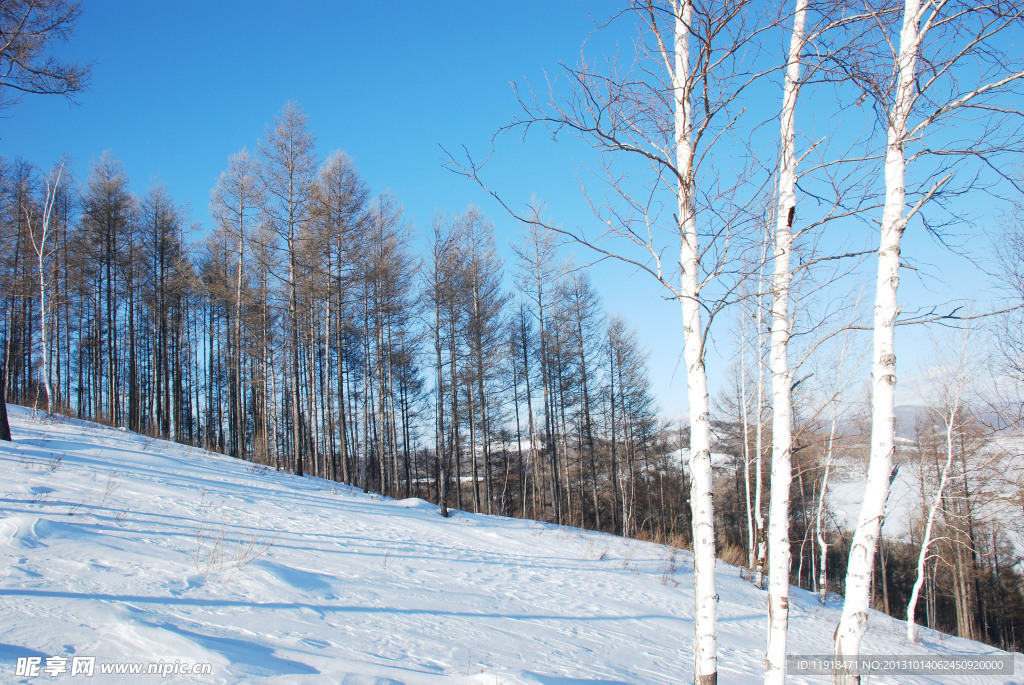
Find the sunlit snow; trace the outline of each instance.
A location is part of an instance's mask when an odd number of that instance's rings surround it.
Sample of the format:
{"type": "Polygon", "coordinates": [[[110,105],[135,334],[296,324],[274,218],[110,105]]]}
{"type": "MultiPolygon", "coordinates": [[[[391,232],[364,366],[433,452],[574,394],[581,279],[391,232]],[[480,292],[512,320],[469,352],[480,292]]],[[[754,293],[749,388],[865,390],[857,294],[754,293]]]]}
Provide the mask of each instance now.
{"type": "MultiPolygon", "coordinates": [[[[442,519],[434,506],[420,500],[393,501],[322,480],[297,477],[198,450],[69,419],[48,417],[10,406],[14,444],[0,443],[3,474],[0,583],[0,679],[4,682],[58,682],[55,677],[19,678],[15,673],[18,658],[94,656],[97,663],[177,661],[211,664],[212,676],[105,676],[93,682],[332,683],[680,683],[692,680],[692,557],[662,546],[534,522],[460,513],[442,519]]],[[[739,569],[719,565],[720,683],[760,683],[764,661],[765,596],[741,578],[739,569]]],[[[925,630],[921,646],[904,643],[901,623],[873,613],[864,650],[870,654],[997,653],[993,648],[925,630]]],[[[838,599],[823,608],[810,593],[792,590],[790,653],[828,654],[838,615],[838,599]]],[[[1007,677],[948,678],[874,677],[872,683],[1003,683],[1007,677]]],[[[824,677],[793,676],[792,683],[827,681],[824,677]]],[[[1016,655],[1016,672],[1024,679],[1024,656],[1016,655]]]]}

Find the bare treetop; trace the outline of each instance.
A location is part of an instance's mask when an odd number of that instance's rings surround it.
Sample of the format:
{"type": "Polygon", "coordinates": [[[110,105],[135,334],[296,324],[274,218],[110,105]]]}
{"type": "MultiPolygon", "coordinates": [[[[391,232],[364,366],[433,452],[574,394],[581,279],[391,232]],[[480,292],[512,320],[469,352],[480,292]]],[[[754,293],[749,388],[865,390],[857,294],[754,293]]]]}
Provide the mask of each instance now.
{"type": "Polygon", "coordinates": [[[1,0],[0,5],[0,108],[17,104],[20,93],[63,95],[70,99],[87,87],[90,65],[63,61],[51,55],[54,41],[66,42],[73,33],[74,25],[80,14],[80,3],[66,0],[1,0]]]}

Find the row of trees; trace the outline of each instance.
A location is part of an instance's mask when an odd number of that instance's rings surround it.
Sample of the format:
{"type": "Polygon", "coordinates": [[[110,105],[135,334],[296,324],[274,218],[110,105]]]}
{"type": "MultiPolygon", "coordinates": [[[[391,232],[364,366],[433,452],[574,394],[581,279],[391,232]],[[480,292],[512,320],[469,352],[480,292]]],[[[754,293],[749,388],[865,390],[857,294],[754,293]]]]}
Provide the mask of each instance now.
{"type": "MultiPolygon", "coordinates": [[[[623,319],[604,315],[587,273],[560,261],[554,234],[531,226],[517,244],[512,290],[508,289],[492,226],[478,210],[435,217],[424,256],[414,255],[411,230],[392,196],[372,198],[348,159],[336,153],[312,168],[309,213],[293,236],[295,303],[292,307],[288,230],[267,211],[263,148],[254,155],[233,155],[211,198],[217,229],[197,241],[184,211],[160,185],[136,199],[120,166],[107,155],[95,164],[84,187],[77,191],[63,164],[43,175],[26,163],[3,164],[6,317],[3,323],[7,391],[12,400],[122,425],[296,472],[306,472],[398,496],[422,496],[461,509],[536,518],[691,545],[687,477],[680,455],[687,429],[658,422],[640,344],[623,319]],[[295,313],[299,377],[293,377],[290,318],[295,313]]],[[[911,618],[919,596],[925,624],[1014,649],[1024,618],[1016,554],[972,489],[993,490],[976,464],[994,462],[973,412],[959,399],[965,371],[959,368],[941,406],[917,426],[915,444],[902,447],[896,458],[920,484],[922,515],[909,540],[884,543],[873,573],[872,604],[894,615],[911,618]]],[[[717,451],[733,458],[715,467],[716,547],[727,559],[748,564],[758,586],[770,565],[764,542],[773,428],[766,375],[769,313],[756,298],[741,305],[735,326],[739,355],[712,426],[717,451]]],[[[841,420],[840,393],[858,363],[845,347],[835,366],[814,371],[831,382],[795,396],[794,497],[788,530],[793,558],[787,581],[822,593],[845,588],[835,572],[847,563],[850,543],[825,497],[840,463],[856,463],[868,439],[864,421],[841,420]]]]}
{"type": "Polygon", "coordinates": [[[4,386],[8,399],[195,445],[296,472],[337,480],[394,496],[426,496],[459,509],[539,518],[636,535],[687,537],[688,523],[681,466],[657,416],[642,345],[624,319],[606,314],[587,274],[563,260],[551,235],[530,229],[519,239],[513,275],[507,278],[491,224],[476,208],[434,220],[425,255],[416,254],[413,229],[393,194],[372,196],[349,159],[339,152],[319,161],[302,112],[288,104],[272,124],[254,155],[244,150],[232,156],[211,197],[215,228],[204,236],[162,185],[136,197],[121,166],[108,153],[98,160],[80,189],[64,163],[45,173],[20,160],[0,165],[0,237],[5,305],[2,326],[4,386]]]}
{"type": "MultiPolygon", "coordinates": [[[[917,640],[917,623],[1013,651],[1019,650],[1023,624],[1024,580],[1020,573],[1020,539],[1016,531],[1022,499],[1015,452],[1016,429],[1009,426],[985,381],[1002,360],[982,352],[981,331],[969,330],[956,341],[945,341],[925,361],[934,365],[922,378],[921,404],[901,417],[891,476],[893,493],[886,505],[869,598],[871,607],[907,621],[907,640],[917,640]]],[[[794,394],[794,446],[790,533],[792,561],[789,582],[817,593],[823,605],[830,592],[846,593],[842,571],[849,562],[851,503],[862,489],[863,471],[869,459],[870,407],[849,380],[864,362],[848,348],[828,364],[816,365],[813,374],[832,378],[826,383],[805,380],[794,394]]],[[[771,440],[771,410],[757,407],[758,369],[735,363],[731,396],[723,396],[718,413],[737,418],[719,427],[719,448],[735,457],[729,478],[717,481],[715,495],[720,553],[737,564],[744,558],[755,585],[762,586],[763,548],[754,541],[764,536],[764,522],[756,522],[762,508],[753,495],[765,486],[756,482],[758,455],[771,440]]]]}

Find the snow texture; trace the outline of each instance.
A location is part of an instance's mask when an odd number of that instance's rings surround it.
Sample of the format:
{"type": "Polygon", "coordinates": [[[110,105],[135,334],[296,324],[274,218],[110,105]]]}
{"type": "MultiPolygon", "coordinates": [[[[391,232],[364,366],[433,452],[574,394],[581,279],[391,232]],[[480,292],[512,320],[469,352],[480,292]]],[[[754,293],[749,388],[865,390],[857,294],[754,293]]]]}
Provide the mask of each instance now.
{"type": "MultiPolygon", "coordinates": [[[[172,443],[9,406],[14,444],[0,443],[4,479],[0,523],[0,682],[77,681],[70,677],[20,678],[14,674],[17,657],[96,656],[97,663],[176,661],[212,664],[212,676],[96,676],[91,682],[156,683],[489,683],[546,685],[691,682],[694,605],[691,555],[667,547],[541,523],[457,512],[448,520],[424,500],[391,500],[318,479],[300,478],[172,443]]],[[[741,578],[739,569],[719,563],[719,678],[724,683],[758,683],[763,679],[766,596],[741,578]]],[[[863,652],[873,654],[998,654],[985,645],[922,630],[923,644],[906,644],[901,623],[872,611],[863,652]]],[[[794,588],[791,595],[789,653],[828,655],[839,614],[838,597],[822,608],[812,594],[794,588]]],[[[871,683],[1024,683],[1024,655],[1015,655],[1015,677],[873,677],[871,683]]],[[[823,676],[790,676],[792,683],[828,682],[823,676]]]]}

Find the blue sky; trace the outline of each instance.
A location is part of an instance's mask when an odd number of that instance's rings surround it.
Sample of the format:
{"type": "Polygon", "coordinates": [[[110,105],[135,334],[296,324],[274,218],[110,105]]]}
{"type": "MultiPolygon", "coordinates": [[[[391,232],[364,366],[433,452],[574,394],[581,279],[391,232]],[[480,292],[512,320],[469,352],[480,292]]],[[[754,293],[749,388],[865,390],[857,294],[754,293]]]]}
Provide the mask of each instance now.
{"type": "MultiPolygon", "coordinates": [[[[391,187],[420,231],[426,233],[435,208],[457,213],[470,203],[480,205],[496,226],[499,242],[507,244],[518,228],[476,185],[443,169],[440,144],[453,150],[464,144],[478,156],[486,153],[492,132],[511,118],[515,103],[510,82],[527,80],[542,87],[546,74],[556,74],[558,61],[573,63],[594,22],[613,13],[617,3],[596,0],[401,2],[325,2],[96,0],[85,3],[75,36],[60,54],[94,63],[91,86],[74,107],[57,98],[27,97],[0,118],[0,155],[48,166],[67,151],[82,182],[92,161],[108,148],[124,165],[135,191],[143,194],[152,182],[164,182],[177,202],[189,202],[194,222],[209,227],[208,196],[230,154],[245,146],[254,149],[267,124],[287,100],[295,101],[306,111],[322,157],[339,148],[347,151],[375,193],[391,187]]],[[[650,281],[621,265],[603,264],[596,274],[608,310],[625,314],[650,349],[653,386],[666,417],[685,411],[685,377],[679,359],[682,336],[677,304],[666,301],[650,281]]],[[[574,145],[550,146],[539,137],[522,149],[515,140],[505,140],[487,178],[494,186],[521,203],[541,191],[554,220],[568,226],[585,226],[593,220],[577,190],[574,145]]],[[[977,287],[977,279],[922,236],[907,235],[938,268],[927,286],[907,278],[908,297],[950,299],[964,290],[943,275],[948,267],[977,287]]],[[[712,393],[722,386],[722,372],[731,358],[724,331],[720,347],[709,353],[712,393]]],[[[631,36],[621,32],[602,39],[606,48],[631,36]]]]}

